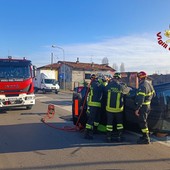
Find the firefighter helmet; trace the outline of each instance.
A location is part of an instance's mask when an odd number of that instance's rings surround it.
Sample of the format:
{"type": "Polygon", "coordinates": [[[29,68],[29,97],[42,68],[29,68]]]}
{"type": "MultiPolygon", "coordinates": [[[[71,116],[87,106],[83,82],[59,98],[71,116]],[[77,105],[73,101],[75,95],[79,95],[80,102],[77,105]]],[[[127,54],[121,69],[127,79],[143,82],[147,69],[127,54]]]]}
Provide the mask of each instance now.
{"type": "Polygon", "coordinates": [[[93,73],[90,77],[90,79],[95,79],[96,77],[95,73],[94,75],[93,73]]]}
{"type": "Polygon", "coordinates": [[[115,73],[113,77],[113,78],[117,79],[121,79],[121,74],[119,73],[115,73]]]}
{"type": "Polygon", "coordinates": [[[137,73],[137,77],[140,79],[145,79],[147,77],[147,73],[143,71],[139,71],[141,72],[137,73]]]}

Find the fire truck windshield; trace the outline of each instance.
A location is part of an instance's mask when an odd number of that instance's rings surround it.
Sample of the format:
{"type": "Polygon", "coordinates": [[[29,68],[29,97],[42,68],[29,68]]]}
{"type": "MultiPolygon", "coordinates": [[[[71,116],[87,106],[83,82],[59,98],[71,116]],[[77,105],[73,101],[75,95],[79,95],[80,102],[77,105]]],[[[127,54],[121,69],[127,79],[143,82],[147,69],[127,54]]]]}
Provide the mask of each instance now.
{"type": "Polygon", "coordinates": [[[15,66],[16,65],[11,66],[7,65],[9,66],[5,65],[3,66],[2,64],[0,67],[0,79],[27,79],[31,77],[31,74],[30,69],[28,65],[26,66],[27,65],[23,66],[19,65],[15,66]]]}

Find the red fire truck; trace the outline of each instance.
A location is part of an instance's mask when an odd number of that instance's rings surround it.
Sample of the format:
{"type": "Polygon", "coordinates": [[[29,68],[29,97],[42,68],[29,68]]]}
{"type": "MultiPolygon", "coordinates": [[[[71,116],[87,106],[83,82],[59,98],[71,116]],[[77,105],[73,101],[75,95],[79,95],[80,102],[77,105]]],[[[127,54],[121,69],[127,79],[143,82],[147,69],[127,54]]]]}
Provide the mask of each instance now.
{"type": "Polygon", "coordinates": [[[22,107],[23,106],[27,108],[25,109],[31,109],[35,102],[34,88],[33,81],[33,77],[35,77],[35,66],[33,66],[30,60],[26,60],[25,58],[21,59],[13,59],[13,58],[9,56],[8,58],[4,59],[0,59],[0,108],[18,107],[22,107]]]}

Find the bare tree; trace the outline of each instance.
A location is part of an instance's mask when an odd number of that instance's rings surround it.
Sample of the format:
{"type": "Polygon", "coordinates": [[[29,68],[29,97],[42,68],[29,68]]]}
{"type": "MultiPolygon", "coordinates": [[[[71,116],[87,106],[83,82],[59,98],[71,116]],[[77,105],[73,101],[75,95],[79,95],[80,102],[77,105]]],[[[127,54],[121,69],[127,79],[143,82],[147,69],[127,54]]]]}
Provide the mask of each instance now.
{"type": "Polygon", "coordinates": [[[113,63],[112,68],[116,70],[117,71],[118,71],[118,67],[116,63],[113,63]]]}
{"type": "Polygon", "coordinates": [[[104,64],[109,65],[109,61],[107,57],[104,57],[102,60],[102,64],[104,64]]]}
{"type": "Polygon", "coordinates": [[[122,62],[120,66],[120,72],[125,72],[125,66],[123,62],[122,62]]]}

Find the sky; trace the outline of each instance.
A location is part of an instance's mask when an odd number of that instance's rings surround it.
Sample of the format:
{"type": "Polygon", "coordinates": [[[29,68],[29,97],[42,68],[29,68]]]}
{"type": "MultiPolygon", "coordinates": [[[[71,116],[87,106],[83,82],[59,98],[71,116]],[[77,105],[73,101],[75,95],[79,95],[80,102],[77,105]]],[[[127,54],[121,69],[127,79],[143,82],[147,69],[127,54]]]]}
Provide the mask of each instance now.
{"type": "Polygon", "coordinates": [[[157,73],[158,74],[170,74],[170,44],[165,41],[169,39],[164,34],[165,30],[170,30],[170,11],[169,13],[170,0],[0,0],[0,58],[5,58],[8,56],[13,56],[13,58],[20,58],[25,57],[38,67],[51,64],[51,53],[54,57],[53,62],[55,63],[62,60],[75,62],[79,57],[79,62],[88,63],[93,62],[97,64],[102,64],[102,59],[107,57],[109,64],[112,67],[115,63],[118,67],[119,72],[121,63],[123,63],[125,67],[125,71],[145,71],[149,74],[157,73]],[[162,45],[157,41],[166,43],[166,48],[162,45]],[[158,32],[160,36],[157,36],[158,32]]]}

